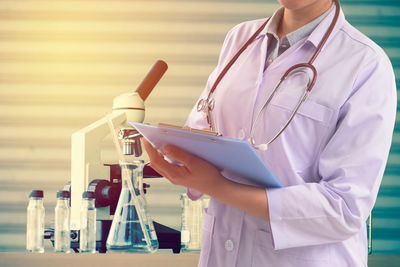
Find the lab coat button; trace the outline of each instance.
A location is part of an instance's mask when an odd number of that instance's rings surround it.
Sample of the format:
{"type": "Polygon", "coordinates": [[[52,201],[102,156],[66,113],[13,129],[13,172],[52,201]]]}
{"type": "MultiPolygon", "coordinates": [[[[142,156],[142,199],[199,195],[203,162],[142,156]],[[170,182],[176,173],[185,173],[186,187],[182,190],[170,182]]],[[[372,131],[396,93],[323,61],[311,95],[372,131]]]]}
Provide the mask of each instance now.
{"type": "Polygon", "coordinates": [[[225,249],[228,251],[232,251],[234,249],[234,245],[232,241],[233,240],[227,240],[225,243],[225,249]]]}

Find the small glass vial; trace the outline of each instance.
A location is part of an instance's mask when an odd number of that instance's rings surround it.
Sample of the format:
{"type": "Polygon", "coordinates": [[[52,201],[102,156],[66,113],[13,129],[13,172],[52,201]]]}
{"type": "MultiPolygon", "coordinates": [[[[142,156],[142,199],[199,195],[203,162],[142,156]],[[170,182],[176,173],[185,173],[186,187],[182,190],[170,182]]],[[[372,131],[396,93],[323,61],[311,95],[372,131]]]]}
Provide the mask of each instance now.
{"type": "Polygon", "coordinates": [[[43,197],[44,195],[42,190],[33,190],[29,196],[29,203],[27,209],[27,233],[26,248],[28,252],[39,253],[44,253],[44,224],[45,210],[43,204],[43,197]]]}
{"type": "Polygon", "coordinates": [[[70,205],[69,207],[70,193],[67,191],[61,190],[57,192],[57,203],[55,209],[55,225],[54,238],[55,242],[54,244],[55,252],[62,253],[71,253],[70,244],[70,205]]]}
{"type": "Polygon", "coordinates": [[[203,213],[204,209],[208,207],[209,203],[209,198],[207,197],[194,201],[189,198],[186,193],[181,194],[180,198],[182,202],[181,228],[181,252],[191,252],[200,251],[201,247],[202,239],[202,227],[203,213]]]}
{"type": "Polygon", "coordinates": [[[80,214],[80,253],[96,253],[96,219],[95,200],[95,196],[94,192],[84,191],[82,198],[82,202],[80,214]]]}

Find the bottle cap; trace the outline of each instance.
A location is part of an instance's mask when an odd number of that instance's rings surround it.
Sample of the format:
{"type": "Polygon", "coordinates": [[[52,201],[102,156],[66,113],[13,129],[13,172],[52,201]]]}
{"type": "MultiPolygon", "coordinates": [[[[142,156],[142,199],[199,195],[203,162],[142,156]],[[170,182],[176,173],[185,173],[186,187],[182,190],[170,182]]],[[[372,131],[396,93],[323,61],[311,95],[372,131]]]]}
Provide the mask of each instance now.
{"type": "Polygon", "coordinates": [[[95,193],[90,191],[87,191],[83,192],[83,193],[82,197],[86,199],[95,199],[95,193]]]}
{"type": "Polygon", "coordinates": [[[44,198],[43,197],[44,195],[43,190],[32,190],[32,191],[29,196],[30,197],[44,198]]]}
{"type": "Polygon", "coordinates": [[[70,192],[65,190],[59,190],[57,193],[57,198],[70,198],[70,192]]]}

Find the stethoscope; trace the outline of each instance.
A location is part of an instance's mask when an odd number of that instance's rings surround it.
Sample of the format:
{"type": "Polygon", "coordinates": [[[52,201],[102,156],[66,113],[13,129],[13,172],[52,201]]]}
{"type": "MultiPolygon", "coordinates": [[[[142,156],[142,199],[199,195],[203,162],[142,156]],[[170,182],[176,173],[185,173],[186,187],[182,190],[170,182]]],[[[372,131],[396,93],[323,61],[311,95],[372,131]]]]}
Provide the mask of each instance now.
{"type": "MultiPolygon", "coordinates": [[[[253,147],[264,151],[267,150],[268,146],[279,137],[288,126],[293,119],[301,105],[306,99],[309,93],[312,89],[316,81],[317,71],[313,64],[330,35],[338,19],[341,7],[338,0],[333,0],[336,5],[335,15],[328,29],[319,44],[315,52],[309,61],[310,62],[297,64],[287,69],[265,102],[258,114],[251,128],[250,136],[248,140],[253,147]],[[264,109],[266,108],[284,80],[292,73],[299,72],[307,73],[304,68],[309,68],[312,72],[312,78],[310,78],[299,101],[293,110],[287,122],[275,136],[271,140],[264,144],[256,145],[254,141],[254,134],[256,127],[264,109]]],[[[211,131],[216,131],[212,119],[211,112],[214,108],[215,104],[215,100],[211,97],[220,82],[230,68],[247,47],[251,44],[268,23],[269,19],[267,19],[255,33],[250,38],[233,57],[218,76],[205,99],[200,99],[197,105],[197,111],[205,113],[211,131]]]]}

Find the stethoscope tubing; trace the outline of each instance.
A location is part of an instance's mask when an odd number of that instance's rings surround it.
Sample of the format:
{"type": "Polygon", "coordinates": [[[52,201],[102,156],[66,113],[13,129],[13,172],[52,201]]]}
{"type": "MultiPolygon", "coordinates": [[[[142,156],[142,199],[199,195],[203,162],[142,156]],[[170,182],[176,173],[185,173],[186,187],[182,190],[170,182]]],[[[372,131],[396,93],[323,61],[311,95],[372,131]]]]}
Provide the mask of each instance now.
{"type": "Polygon", "coordinates": [[[249,140],[250,144],[262,150],[266,150],[269,144],[275,141],[283,132],[288,126],[294,117],[301,105],[306,99],[308,95],[315,83],[317,72],[314,66],[307,63],[298,64],[293,66],[287,70],[273,90],[259,112],[251,128],[249,140]],[[262,112],[269,104],[272,99],[283,81],[284,81],[289,74],[297,70],[299,72],[303,72],[307,74],[305,70],[299,69],[304,67],[309,68],[313,71],[313,79],[308,83],[306,88],[303,93],[303,94],[290,115],[289,119],[286,123],[281,129],[271,140],[266,143],[261,145],[256,145],[253,138],[256,127],[260,118],[261,118],[262,112]]]}
{"type": "MultiPolygon", "coordinates": [[[[213,102],[211,96],[220,82],[227,72],[236,61],[238,58],[245,50],[254,40],[264,28],[270,19],[269,17],[261,26],[249,39],[234,56],[224,68],[218,76],[210,90],[207,97],[205,101],[207,104],[213,102]]],[[[213,104],[211,109],[210,106],[207,106],[207,121],[210,127],[210,131],[215,131],[214,125],[212,120],[211,111],[213,108],[213,104]]]]}
{"type": "MultiPolygon", "coordinates": [[[[313,64],[332,32],[337,22],[341,8],[339,0],[333,0],[336,5],[335,15],[328,29],[318,45],[316,50],[313,55],[307,63],[300,63],[290,67],[282,76],[259,112],[251,128],[249,141],[253,146],[262,150],[266,150],[269,144],[276,140],[288,126],[293,119],[301,105],[305,101],[315,84],[318,72],[313,64]],[[256,126],[261,116],[262,112],[268,105],[284,80],[288,77],[290,73],[294,72],[298,69],[302,69],[303,68],[307,68],[311,70],[313,74],[313,77],[307,86],[300,100],[291,114],[288,121],[276,135],[269,141],[265,144],[259,145],[260,146],[255,145],[253,138],[256,126]]],[[[202,99],[198,102],[197,109],[198,112],[204,111],[206,114],[207,120],[211,131],[215,131],[214,125],[211,112],[215,104],[214,100],[211,96],[220,82],[227,72],[243,52],[255,39],[264,28],[270,19],[269,17],[254,34],[249,39],[234,56],[224,68],[218,76],[210,90],[206,99],[202,99]]],[[[304,70],[298,70],[304,72],[304,70]]]]}

